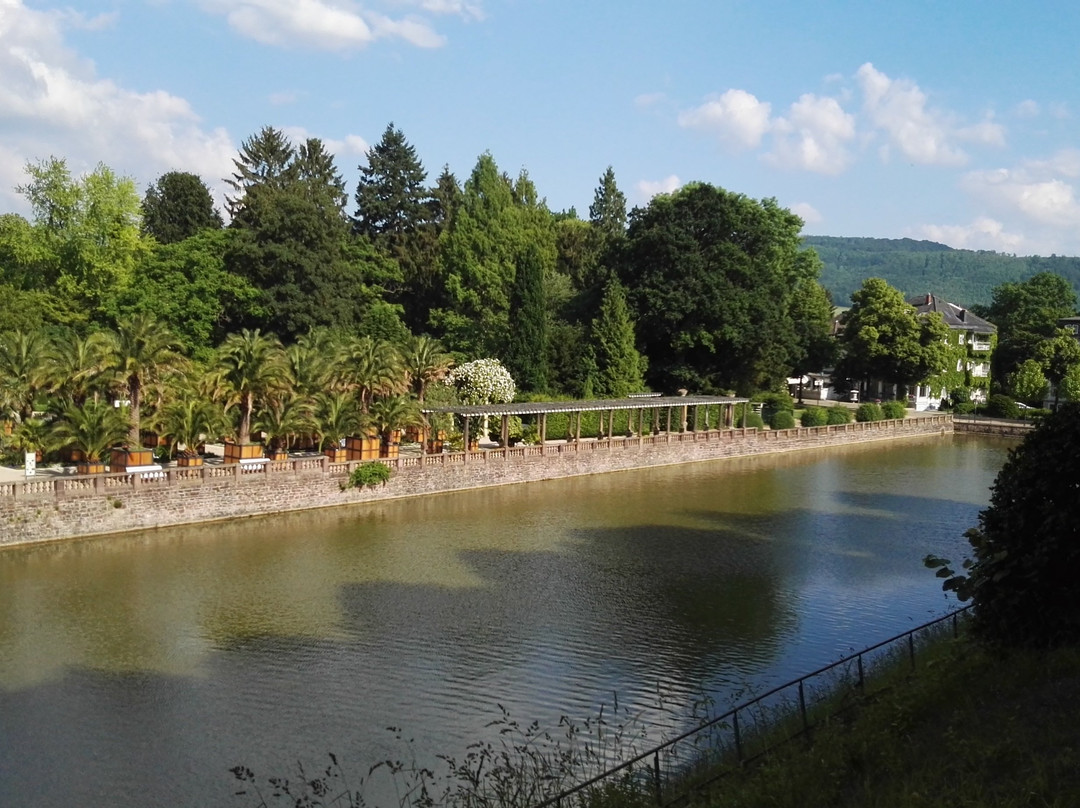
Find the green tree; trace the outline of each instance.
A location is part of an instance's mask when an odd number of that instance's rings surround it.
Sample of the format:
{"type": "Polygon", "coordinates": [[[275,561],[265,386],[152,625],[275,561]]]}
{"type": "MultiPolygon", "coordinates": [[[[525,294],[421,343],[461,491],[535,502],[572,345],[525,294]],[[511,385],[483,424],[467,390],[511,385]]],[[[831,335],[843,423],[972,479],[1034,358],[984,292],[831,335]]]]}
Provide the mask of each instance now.
{"type": "Polygon", "coordinates": [[[296,173],[294,163],[295,149],[283,131],[270,127],[264,127],[259,133],[248,138],[242,142],[238,157],[233,160],[235,171],[225,181],[236,195],[226,197],[226,206],[233,223],[243,219],[250,202],[263,191],[281,190],[292,182],[296,173]]]}
{"type": "Polygon", "coordinates": [[[426,173],[414,147],[409,144],[401,130],[396,128],[391,121],[378,143],[366,152],[367,164],[360,166],[360,177],[355,195],[357,207],[354,217],[354,225],[357,231],[366,235],[377,243],[383,236],[400,241],[404,236],[425,224],[430,214],[429,192],[426,186],[426,173]]]}
{"type": "Polygon", "coordinates": [[[209,359],[214,349],[236,325],[265,317],[259,291],[247,279],[227,270],[225,266],[225,255],[235,231],[206,229],[182,241],[157,247],[137,265],[132,282],[115,295],[107,307],[116,319],[128,318],[137,313],[151,314],[173,331],[185,353],[203,360],[209,359]]]}
{"type": "Polygon", "coordinates": [[[84,338],[71,331],[62,331],[51,341],[47,351],[47,377],[49,390],[66,403],[81,405],[92,393],[103,392],[109,382],[105,375],[110,366],[112,341],[109,332],[100,331],[92,333],[84,338]]]}
{"type": "Polygon", "coordinates": [[[1036,349],[1036,358],[1040,363],[1047,381],[1054,387],[1054,408],[1058,406],[1061,390],[1061,384],[1063,380],[1072,369],[1080,365],[1080,344],[1069,332],[1062,329],[1056,332],[1054,336],[1039,343],[1036,349]]]}
{"type": "Polygon", "coordinates": [[[92,172],[77,180],[72,177],[64,160],[51,159],[26,165],[29,181],[16,189],[29,200],[33,214],[33,227],[28,235],[31,244],[20,244],[23,254],[41,274],[36,282],[40,288],[50,289],[96,316],[100,315],[103,303],[131,280],[136,264],[151,250],[151,242],[141,234],[140,202],[132,179],[118,176],[106,166],[99,164],[92,172]]]}
{"type": "Polygon", "coordinates": [[[403,350],[403,361],[410,380],[411,391],[416,397],[419,403],[423,404],[426,392],[429,387],[445,378],[453,365],[453,357],[444,350],[440,342],[427,336],[417,336],[409,339],[403,350]]]}
{"type": "Polygon", "coordinates": [[[25,421],[33,415],[36,396],[47,387],[49,376],[48,342],[42,331],[19,331],[0,334],[0,398],[5,404],[5,408],[20,421],[25,421]]]}
{"type": "Polygon", "coordinates": [[[177,350],[177,340],[170,330],[150,315],[137,314],[118,323],[115,332],[109,335],[108,362],[110,369],[116,373],[128,400],[130,427],[128,437],[129,446],[135,448],[140,447],[141,408],[145,387],[170,368],[176,367],[182,360],[177,350]]]}
{"type": "Polygon", "coordinates": [[[505,348],[509,332],[509,301],[518,256],[528,243],[534,243],[539,250],[545,274],[554,266],[555,254],[550,212],[536,194],[534,186],[523,172],[516,182],[500,172],[490,154],[484,154],[478,160],[447,228],[441,238],[441,266],[443,271],[441,305],[431,312],[431,323],[450,350],[467,355],[501,354],[505,348]]]}
{"type": "Polygon", "coordinates": [[[625,235],[627,220],[626,197],[617,187],[613,168],[609,165],[594,193],[594,200],[589,209],[589,219],[594,228],[607,240],[620,239],[625,235]]]}
{"type": "Polygon", "coordinates": [[[170,244],[182,241],[206,229],[220,229],[223,224],[222,217],[215,207],[210,191],[200,177],[189,172],[173,171],[162,175],[156,182],[148,187],[141,204],[143,232],[153,237],[161,244],[170,244]]]}
{"type": "Polygon", "coordinates": [[[67,407],[54,428],[54,435],[60,445],[70,445],[83,453],[88,461],[99,461],[110,448],[122,441],[129,430],[129,423],[122,413],[110,403],[101,400],[89,399],[81,405],[73,404],[67,407]]]}
{"type": "Polygon", "coordinates": [[[920,317],[899,291],[877,277],[865,280],[862,288],[852,295],[853,305],[844,318],[844,329],[841,335],[842,356],[835,369],[840,377],[855,380],[877,379],[903,387],[920,381],[933,374],[944,370],[947,352],[945,343],[949,332],[940,315],[936,313],[920,317]]]}
{"type": "Polygon", "coordinates": [[[1048,383],[1041,364],[1036,359],[1027,359],[1022,362],[1009,378],[1010,387],[1015,397],[1030,404],[1036,403],[1041,406],[1048,388],[1048,383]]]}
{"type": "Polygon", "coordinates": [[[237,442],[243,445],[250,442],[252,418],[257,407],[274,393],[286,388],[290,381],[288,368],[281,343],[276,337],[253,330],[244,329],[240,332],[229,335],[219,350],[219,371],[227,406],[235,405],[239,407],[240,416],[237,432],[237,442]]]}
{"type": "Polygon", "coordinates": [[[518,260],[511,293],[509,316],[514,325],[510,330],[504,357],[505,364],[524,392],[539,392],[546,390],[548,382],[547,355],[547,336],[548,314],[545,300],[542,258],[536,244],[528,244],[518,260]]]}
{"type": "MultiPolygon", "coordinates": [[[[795,339],[791,353],[794,374],[801,379],[805,374],[832,366],[836,358],[837,344],[832,334],[833,304],[828,292],[817,280],[821,261],[811,249],[799,254],[800,262],[805,262],[807,266],[793,290],[790,311],[795,333],[795,339]]],[[[800,399],[803,391],[800,384],[800,399]]]]}
{"type": "Polygon", "coordinates": [[[986,319],[998,326],[998,342],[993,358],[993,374],[999,378],[1007,378],[1024,360],[1036,358],[1039,343],[1056,335],[1059,320],[1075,314],[1077,303],[1076,293],[1064,278],[1048,272],[1041,272],[1022,282],[1006,283],[994,288],[991,305],[986,310],[986,319]]]}
{"type": "Polygon", "coordinates": [[[979,526],[966,532],[975,558],[965,563],[967,575],[955,573],[944,559],[927,558],[928,565],[939,569],[946,590],[956,590],[961,600],[971,599],[974,605],[973,620],[976,633],[989,640],[1006,644],[1042,647],[1080,642],[1080,612],[1076,607],[1075,582],[1080,574],[1080,548],[1076,527],[1080,520],[1080,499],[1075,494],[1080,485],[1080,469],[1074,461],[1080,449],[1080,407],[1067,403],[1042,421],[1010,455],[993,484],[989,507],[979,514],[979,526]]]}
{"type": "Polygon", "coordinates": [[[644,389],[643,371],[646,364],[635,346],[634,324],[631,318],[624,291],[617,281],[611,281],[606,288],[598,314],[591,325],[591,343],[594,347],[596,369],[593,393],[600,397],[617,398],[640,392],[644,389]]]}
{"type": "Polygon", "coordinates": [[[625,247],[620,253],[619,273],[636,321],[639,349],[650,358],[649,383],[657,390],[684,388],[705,392],[734,388],[746,392],[780,384],[791,369],[790,352],[795,336],[789,310],[793,286],[799,275],[798,262],[800,219],[768,198],[760,202],[705,184],[691,184],[672,194],[656,196],[646,208],[633,210],[625,247]]]}

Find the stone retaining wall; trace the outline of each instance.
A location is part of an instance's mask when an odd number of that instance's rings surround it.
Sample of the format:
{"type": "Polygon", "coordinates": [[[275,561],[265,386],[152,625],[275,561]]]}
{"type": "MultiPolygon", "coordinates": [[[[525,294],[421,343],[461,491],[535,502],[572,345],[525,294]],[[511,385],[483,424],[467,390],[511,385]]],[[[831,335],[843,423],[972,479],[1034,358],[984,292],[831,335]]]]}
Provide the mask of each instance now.
{"type": "Polygon", "coordinates": [[[958,432],[1021,438],[1034,429],[1034,423],[1030,421],[1020,421],[1001,419],[980,418],[974,419],[964,417],[954,419],[954,430],[958,432]]]}
{"type": "Polygon", "coordinates": [[[901,420],[784,430],[721,430],[571,443],[401,458],[383,461],[395,470],[387,485],[361,490],[344,487],[355,462],[335,464],[318,458],[252,465],[220,465],[145,474],[112,474],[76,477],[61,477],[0,484],[0,546],[194,523],[459,490],[755,454],[791,451],[896,438],[941,435],[954,430],[951,415],[935,415],[901,420]]]}

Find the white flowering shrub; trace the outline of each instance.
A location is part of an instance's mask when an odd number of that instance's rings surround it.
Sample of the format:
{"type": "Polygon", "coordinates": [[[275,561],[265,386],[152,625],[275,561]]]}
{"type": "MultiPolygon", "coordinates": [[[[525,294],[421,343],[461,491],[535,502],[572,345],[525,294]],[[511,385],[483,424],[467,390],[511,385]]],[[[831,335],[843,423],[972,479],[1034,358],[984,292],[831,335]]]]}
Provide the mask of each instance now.
{"type": "Polygon", "coordinates": [[[462,403],[470,405],[480,405],[512,402],[516,392],[516,385],[511,375],[498,359],[489,358],[476,360],[461,365],[453,369],[444,380],[446,384],[455,388],[462,403]]]}

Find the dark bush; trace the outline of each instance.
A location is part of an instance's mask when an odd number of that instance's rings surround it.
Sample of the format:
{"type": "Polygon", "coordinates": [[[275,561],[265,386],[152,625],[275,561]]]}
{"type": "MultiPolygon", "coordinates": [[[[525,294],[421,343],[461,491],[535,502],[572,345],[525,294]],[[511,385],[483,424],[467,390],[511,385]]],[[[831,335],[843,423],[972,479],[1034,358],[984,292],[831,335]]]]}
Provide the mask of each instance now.
{"type": "Polygon", "coordinates": [[[823,426],[828,424],[828,413],[825,407],[816,407],[812,406],[807,408],[801,413],[800,420],[801,427],[810,427],[823,426]]]}
{"type": "Polygon", "coordinates": [[[873,402],[864,402],[857,407],[855,414],[855,421],[860,422],[870,422],[883,420],[884,416],[881,406],[873,402]]]}
{"type": "Polygon", "coordinates": [[[827,423],[830,425],[838,425],[850,423],[852,420],[852,412],[849,408],[842,406],[834,406],[827,409],[827,423]]]}
{"type": "Polygon", "coordinates": [[[989,640],[1010,645],[1049,646],[1080,643],[1080,621],[1076,585],[1080,577],[1080,497],[1076,496],[1080,485],[1080,405],[1068,405],[1047,416],[1010,455],[993,484],[990,505],[979,514],[979,526],[966,532],[975,560],[966,562],[967,575],[956,574],[947,560],[927,557],[927,565],[938,568],[938,576],[946,579],[943,587],[974,603],[974,626],[977,634],[989,640]]]}
{"type": "Polygon", "coordinates": [[[795,427],[794,412],[784,409],[773,412],[769,424],[772,429],[790,429],[795,427]]]}
{"type": "Polygon", "coordinates": [[[904,402],[896,400],[885,401],[881,406],[884,419],[902,419],[906,417],[906,412],[907,408],[904,402]]]}
{"type": "Polygon", "coordinates": [[[976,410],[976,404],[972,402],[965,402],[954,405],[954,413],[961,415],[972,415],[976,410]]]}
{"type": "Polygon", "coordinates": [[[993,417],[1009,418],[1015,419],[1020,417],[1020,409],[1014,399],[1004,394],[994,394],[989,397],[985,410],[986,414],[993,417]]]}
{"type": "Polygon", "coordinates": [[[745,424],[741,419],[738,423],[739,426],[744,426],[747,428],[753,428],[762,429],[766,426],[760,413],[750,411],[745,416],[745,424]]]}

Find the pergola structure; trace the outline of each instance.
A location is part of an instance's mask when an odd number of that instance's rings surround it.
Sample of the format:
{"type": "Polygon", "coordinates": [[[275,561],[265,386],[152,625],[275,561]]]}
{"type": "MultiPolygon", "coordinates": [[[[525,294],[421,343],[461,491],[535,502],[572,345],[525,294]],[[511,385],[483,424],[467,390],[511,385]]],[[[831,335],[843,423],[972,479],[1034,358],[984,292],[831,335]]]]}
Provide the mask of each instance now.
{"type": "MultiPolygon", "coordinates": [[[[677,413],[674,422],[676,431],[696,431],[711,429],[708,420],[709,407],[719,407],[719,420],[713,428],[734,428],[735,405],[748,403],[749,399],[723,396],[665,396],[657,394],[643,394],[625,398],[555,402],[532,402],[480,405],[461,405],[425,408],[421,410],[424,415],[449,414],[463,418],[463,444],[467,451],[470,440],[470,421],[475,418],[501,418],[501,442],[504,447],[508,445],[510,416],[531,416],[536,418],[540,446],[542,452],[546,439],[547,415],[554,413],[567,413],[575,430],[571,440],[580,440],[581,414],[585,412],[605,412],[609,415],[606,421],[607,437],[611,439],[614,420],[613,414],[617,411],[637,412],[637,434],[641,434],[645,410],[653,411],[652,423],[654,427],[661,422],[660,413],[666,411],[666,432],[672,433],[673,413],[677,413]]],[[[631,428],[634,422],[631,414],[631,428]]]]}

